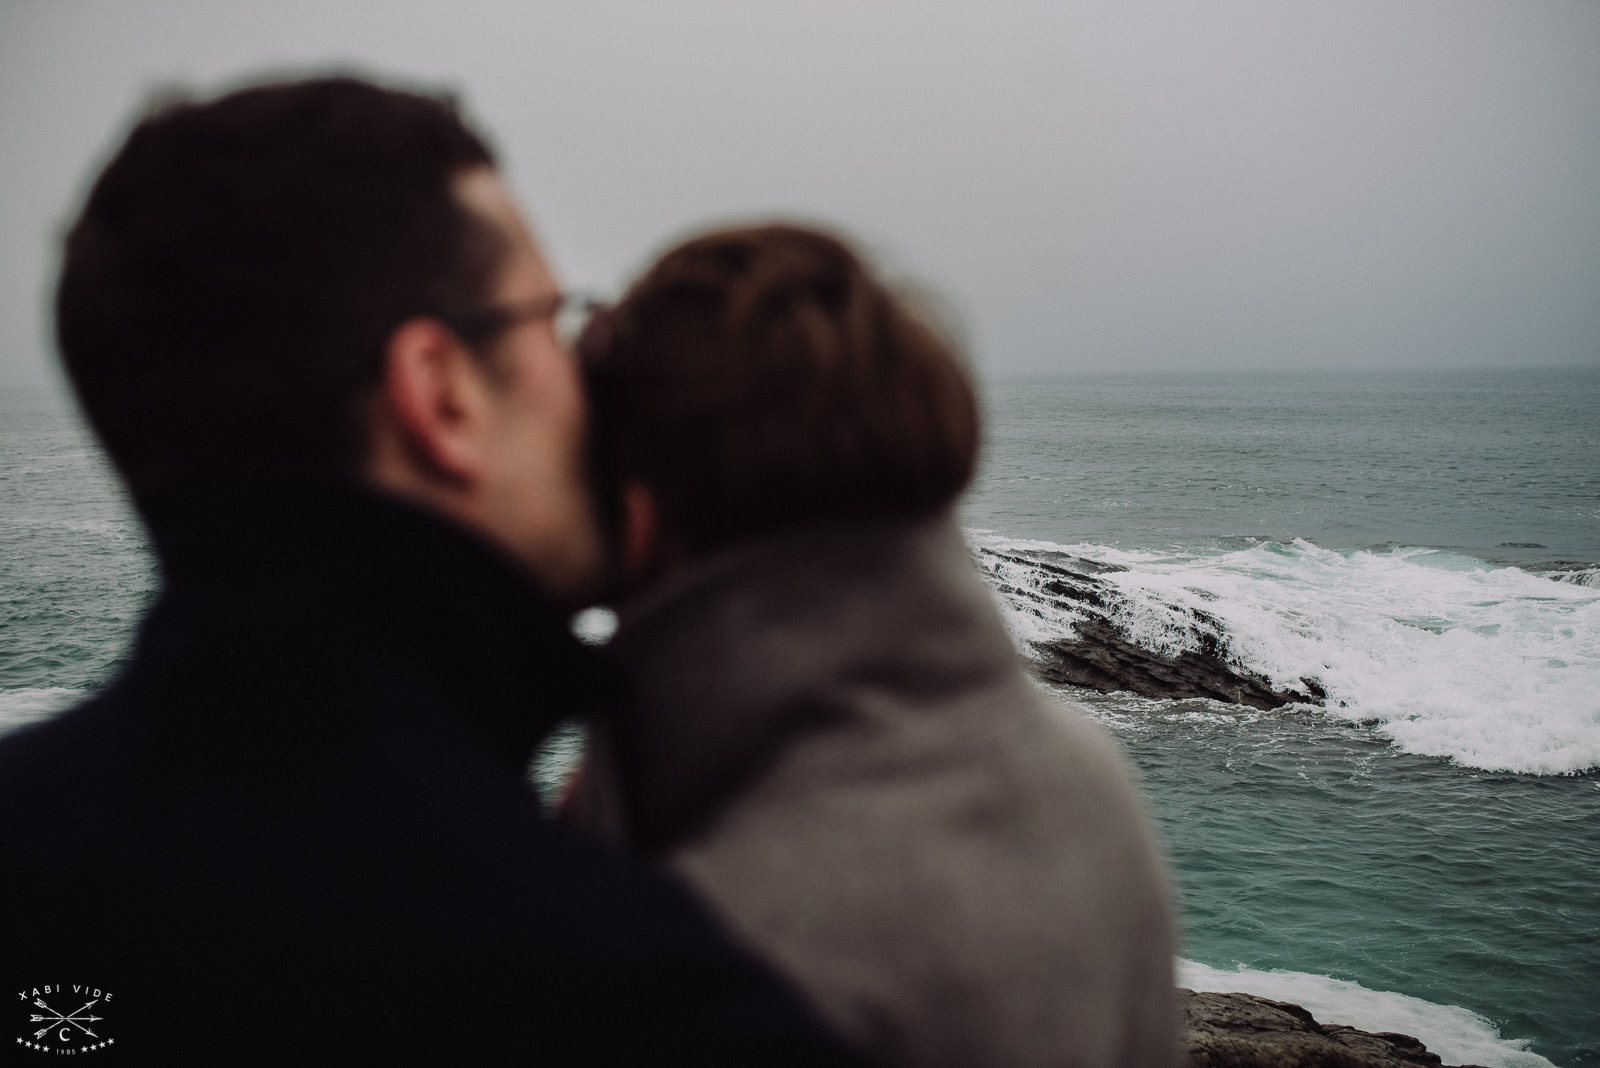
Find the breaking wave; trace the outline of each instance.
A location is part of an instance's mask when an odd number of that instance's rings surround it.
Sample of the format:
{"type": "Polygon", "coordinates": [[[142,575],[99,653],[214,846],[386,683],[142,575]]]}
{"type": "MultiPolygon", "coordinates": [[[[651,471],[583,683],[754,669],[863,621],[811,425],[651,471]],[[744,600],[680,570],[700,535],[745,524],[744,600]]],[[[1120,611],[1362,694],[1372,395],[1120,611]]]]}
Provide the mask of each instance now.
{"type": "Polygon", "coordinates": [[[1284,690],[1317,693],[1326,715],[1373,724],[1395,744],[1410,753],[1446,758],[1484,770],[1553,775],[1600,769],[1600,590],[1593,586],[1596,567],[1534,572],[1435,549],[1397,547],[1332,551],[1304,541],[1258,543],[1206,553],[1142,551],[1008,539],[983,531],[969,531],[969,538],[1018,646],[1031,653],[1076,633],[1095,617],[1105,618],[1133,643],[1161,654],[1206,650],[1284,690]],[[1092,599],[1073,592],[1072,574],[1092,579],[1092,599]]]}
{"type": "Polygon", "coordinates": [[[82,690],[63,687],[48,687],[0,690],[0,735],[16,728],[47,719],[70,705],[84,695],[82,690]]]}
{"type": "Polygon", "coordinates": [[[1303,1006],[1322,1024],[1340,1024],[1371,1032],[1390,1032],[1412,1035],[1447,1064],[1472,1064],[1495,1068],[1556,1068],[1551,1061],[1528,1050],[1528,1040],[1503,1038],[1490,1020],[1460,1006],[1438,1004],[1403,994],[1369,989],[1357,983],[1304,972],[1240,968],[1225,970],[1182,959],[1177,961],[1177,985],[1195,990],[1246,993],[1303,1006]]]}

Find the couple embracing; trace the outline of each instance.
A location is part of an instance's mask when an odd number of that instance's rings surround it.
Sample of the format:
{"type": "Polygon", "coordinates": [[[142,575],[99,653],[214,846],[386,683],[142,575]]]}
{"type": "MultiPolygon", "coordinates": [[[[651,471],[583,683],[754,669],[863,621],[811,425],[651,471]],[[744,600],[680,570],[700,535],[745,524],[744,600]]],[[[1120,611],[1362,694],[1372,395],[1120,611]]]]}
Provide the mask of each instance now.
{"type": "Polygon", "coordinates": [[[102,1035],[47,1031],[26,1052],[94,1052],[137,1063],[1169,1065],[1175,1053],[1167,892],[1146,822],[1115,751],[1080,715],[1045,698],[1024,675],[951,516],[977,457],[980,419],[968,376],[946,340],[834,236],[772,225],[710,233],[666,253],[569,345],[556,328],[565,301],[481,140],[444,99],[340,77],[251,87],[205,103],[168,103],[141,122],[101,174],[67,237],[55,311],[60,350],[82,406],[146,523],[161,567],[161,589],[117,678],[87,703],[0,743],[0,967],[14,992],[81,979],[104,991],[102,1035]],[[525,782],[531,752],[557,723],[586,721],[590,747],[559,814],[546,813],[525,782]],[[604,650],[583,647],[565,626],[571,611],[601,598],[618,606],[620,629],[604,650]]]}

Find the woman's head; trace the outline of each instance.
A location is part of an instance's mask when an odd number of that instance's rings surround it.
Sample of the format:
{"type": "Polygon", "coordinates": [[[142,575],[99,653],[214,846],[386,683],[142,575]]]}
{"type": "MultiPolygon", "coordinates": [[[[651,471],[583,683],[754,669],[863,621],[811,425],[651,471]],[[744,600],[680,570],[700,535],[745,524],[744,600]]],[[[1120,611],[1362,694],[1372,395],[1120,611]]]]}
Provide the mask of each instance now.
{"type": "Polygon", "coordinates": [[[593,390],[597,466],[610,486],[638,485],[648,492],[663,534],[680,553],[692,557],[753,538],[824,522],[915,519],[947,509],[972,477],[981,432],[970,377],[950,344],[883,285],[842,241],[816,230],[776,225],[717,231],[691,240],[664,254],[588,332],[581,347],[593,390]]]}

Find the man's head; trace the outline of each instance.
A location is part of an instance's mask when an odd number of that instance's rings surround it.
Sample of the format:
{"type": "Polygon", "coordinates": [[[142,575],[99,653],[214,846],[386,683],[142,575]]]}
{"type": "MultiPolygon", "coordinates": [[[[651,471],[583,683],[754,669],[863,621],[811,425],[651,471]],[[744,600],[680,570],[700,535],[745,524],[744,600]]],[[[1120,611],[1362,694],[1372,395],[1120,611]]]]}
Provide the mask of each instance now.
{"type": "Polygon", "coordinates": [[[199,479],[248,475],[314,479],[358,478],[422,502],[480,529],[560,587],[571,550],[543,542],[578,535],[586,502],[564,496],[578,483],[583,412],[573,375],[547,323],[496,321],[494,307],[552,295],[555,284],[493,170],[493,154],[446,99],[341,77],[250,87],[212,101],[163,104],[138,125],[98,179],[68,236],[57,300],[57,334],[66,367],[95,429],[139,502],[199,479]]]}
{"type": "MultiPolygon", "coordinates": [[[[594,324],[583,345],[596,413],[598,454],[619,494],[625,538],[635,538],[640,522],[639,489],[646,494],[644,526],[657,526],[668,555],[693,557],[750,539],[818,523],[918,519],[946,510],[972,477],[979,442],[979,420],[971,381],[954,348],[874,276],[846,244],[824,233],[789,225],[719,231],[688,241],[664,255],[635,283],[615,309],[594,324]]],[[[624,556],[649,555],[637,544],[624,546],[624,556]]]]}

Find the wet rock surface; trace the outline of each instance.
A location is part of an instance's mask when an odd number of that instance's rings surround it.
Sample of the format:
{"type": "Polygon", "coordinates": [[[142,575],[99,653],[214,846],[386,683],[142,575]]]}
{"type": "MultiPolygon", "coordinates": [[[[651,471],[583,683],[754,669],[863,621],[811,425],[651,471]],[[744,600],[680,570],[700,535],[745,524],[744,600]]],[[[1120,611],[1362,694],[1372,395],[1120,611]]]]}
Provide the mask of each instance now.
{"type": "Polygon", "coordinates": [[[1446,1066],[1416,1038],[1401,1034],[1364,1032],[1347,1026],[1319,1024],[1304,1007],[1241,993],[1212,993],[1178,989],[1182,1044],[1187,1068],[1430,1068],[1477,1068],[1481,1066],[1446,1066]]]}
{"type": "Polygon", "coordinates": [[[1078,685],[1104,692],[1127,691],[1145,696],[1171,699],[1206,698],[1268,710],[1292,703],[1321,703],[1326,694],[1315,684],[1303,679],[1304,689],[1274,688],[1270,682],[1243,669],[1230,666],[1215,647],[1183,651],[1171,656],[1150,651],[1127,639],[1115,624],[1103,619],[1091,619],[1079,624],[1075,638],[1035,644],[1040,657],[1035,670],[1046,681],[1078,685]]]}
{"type": "MultiPolygon", "coordinates": [[[[1223,623],[1199,607],[1163,602],[1138,604],[1101,576],[1126,569],[1056,552],[1050,560],[980,547],[975,557],[996,591],[1015,606],[1044,618],[1070,620],[1070,632],[1057,639],[1031,641],[1035,672],[1047,681],[1082,686],[1104,692],[1122,691],[1163,699],[1206,698],[1268,710],[1292,703],[1322,704],[1327,694],[1315,679],[1302,678],[1298,687],[1281,687],[1244,667],[1230,649],[1223,623]],[[1156,649],[1133,638],[1127,621],[1139,616],[1155,619],[1164,639],[1156,649]]],[[[1192,590],[1201,600],[1209,596],[1204,591],[1192,590]]]]}

